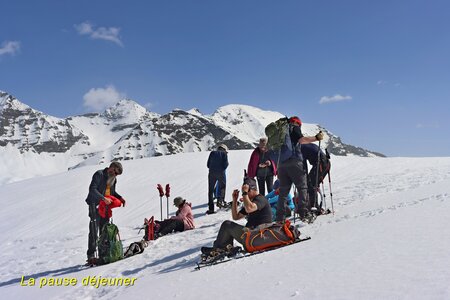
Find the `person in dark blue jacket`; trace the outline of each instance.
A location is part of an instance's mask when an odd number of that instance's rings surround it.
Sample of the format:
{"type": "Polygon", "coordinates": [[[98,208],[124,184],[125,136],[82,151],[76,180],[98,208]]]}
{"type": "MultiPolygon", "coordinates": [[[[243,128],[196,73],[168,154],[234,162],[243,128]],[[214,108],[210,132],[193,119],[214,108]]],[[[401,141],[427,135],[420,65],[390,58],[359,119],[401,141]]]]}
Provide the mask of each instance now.
{"type": "Polygon", "coordinates": [[[96,171],[93,176],[89,187],[89,191],[86,202],[89,206],[89,215],[90,219],[87,256],[88,264],[95,264],[96,262],[97,239],[99,232],[104,225],[109,222],[109,217],[103,218],[99,215],[97,207],[102,200],[107,205],[111,204],[111,200],[107,196],[113,196],[120,200],[125,207],[125,200],[121,195],[116,192],[116,185],[117,181],[116,177],[123,173],[123,168],[120,162],[113,161],[108,168],[96,171]]]}
{"type": "Polygon", "coordinates": [[[318,145],[310,143],[302,145],[301,150],[304,162],[304,166],[307,173],[308,168],[307,163],[311,164],[311,169],[308,174],[307,181],[308,188],[309,202],[312,208],[316,208],[316,213],[319,214],[321,213],[321,204],[319,205],[317,197],[317,191],[318,187],[322,182],[325,177],[328,173],[330,169],[331,165],[328,155],[321,150],[318,145]],[[319,167],[319,180],[317,184],[317,171],[319,167]],[[318,165],[318,158],[320,159],[320,163],[318,165]]]}
{"type": "Polygon", "coordinates": [[[217,150],[211,152],[207,162],[207,166],[209,170],[208,179],[208,209],[205,214],[211,214],[215,213],[214,206],[214,190],[217,181],[219,192],[217,199],[217,204],[219,207],[226,206],[225,202],[226,178],[225,171],[228,166],[228,158],[227,154],[228,148],[224,143],[218,146],[217,150]]]}

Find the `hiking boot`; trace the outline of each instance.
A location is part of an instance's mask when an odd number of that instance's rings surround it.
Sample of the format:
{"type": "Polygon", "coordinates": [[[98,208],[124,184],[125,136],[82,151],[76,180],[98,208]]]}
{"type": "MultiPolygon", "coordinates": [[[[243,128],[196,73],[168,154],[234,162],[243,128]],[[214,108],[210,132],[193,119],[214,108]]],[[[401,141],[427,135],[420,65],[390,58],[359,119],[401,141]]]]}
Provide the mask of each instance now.
{"type": "Polygon", "coordinates": [[[86,265],[89,266],[93,266],[97,265],[98,262],[96,257],[89,257],[87,260],[86,265]]]}
{"type": "Polygon", "coordinates": [[[303,218],[301,218],[301,220],[302,222],[311,224],[312,223],[313,223],[316,218],[317,217],[313,214],[309,212],[308,213],[307,212],[303,218]]]}
{"type": "Polygon", "coordinates": [[[213,210],[207,210],[206,213],[208,215],[217,213],[213,210]]]}

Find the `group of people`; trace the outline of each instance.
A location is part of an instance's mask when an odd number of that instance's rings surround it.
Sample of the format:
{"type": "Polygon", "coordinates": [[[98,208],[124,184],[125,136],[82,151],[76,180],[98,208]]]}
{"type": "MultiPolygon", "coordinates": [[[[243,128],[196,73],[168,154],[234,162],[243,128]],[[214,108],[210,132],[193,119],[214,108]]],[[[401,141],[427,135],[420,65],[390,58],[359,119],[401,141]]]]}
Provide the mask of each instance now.
{"type": "MultiPolygon", "coordinates": [[[[228,220],[223,222],[216,239],[213,244],[213,248],[227,248],[235,240],[242,244],[242,238],[244,230],[274,221],[283,223],[286,217],[291,215],[292,209],[299,215],[301,220],[309,223],[313,218],[313,208],[318,212],[317,189],[318,185],[330,169],[329,157],[314,143],[323,139],[322,131],[314,136],[303,136],[301,129],[302,123],[297,116],[289,118],[289,136],[294,150],[288,157],[281,161],[275,157],[268,147],[268,140],[265,136],[259,140],[259,144],[252,153],[247,168],[248,172],[240,189],[235,189],[232,194],[231,211],[232,219],[236,221],[245,217],[247,221],[245,226],[228,220]],[[296,191],[295,204],[289,194],[293,183],[296,191]],[[308,162],[312,167],[308,175],[308,162]],[[243,202],[240,208],[238,201],[243,202]],[[276,175],[278,180],[273,182],[276,175]]],[[[123,166],[115,160],[109,167],[98,171],[93,175],[86,201],[89,206],[89,215],[90,219],[87,257],[89,263],[95,263],[96,242],[99,232],[103,225],[109,222],[109,214],[99,216],[98,207],[102,200],[106,205],[112,204],[109,196],[115,196],[125,207],[126,201],[116,190],[117,177],[123,173],[123,166]]],[[[228,147],[224,144],[220,144],[217,149],[210,153],[207,164],[209,170],[208,179],[208,209],[205,214],[215,214],[214,198],[217,198],[217,207],[223,207],[227,205],[225,200],[226,180],[226,170],[229,164],[228,159],[228,147]]],[[[167,220],[156,221],[155,232],[156,238],[172,232],[177,232],[195,228],[191,204],[181,197],[176,197],[173,204],[178,208],[176,215],[167,220]]]]}
{"type": "MultiPolygon", "coordinates": [[[[321,210],[317,197],[318,186],[329,171],[331,166],[328,155],[321,150],[314,142],[323,140],[324,134],[320,132],[314,136],[304,136],[301,130],[302,122],[296,115],[288,119],[289,127],[288,133],[293,151],[282,160],[276,157],[275,153],[268,148],[268,138],[262,137],[252,153],[248,164],[247,175],[241,188],[243,207],[238,211],[239,190],[233,190],[231,214],[234,221],[246,217],[248,223],[244,226],[228,220],[222,223],[217,237],[213,244],[213,248],[227,248],[235,240],[242,244],[242,238],[245,228],[252,229],[260,225],[274,221],[279,222],[284,222],[285,218],[291,215],[293,209],[299,216],[302,221],[310,223],[321,210]],[[293,183],[296,191],[295,204],[289,193],[292,187],[293,183]],[[312,167],[308,174],[308,162],[312,167]],[[278,177],[274,184],[274,176],[278,177]],[[264,196],[267,188],[268,195],[264,196]]],[[[221,192],[217,197],[218,203],[224,201],[225,197],[226,181],[225,171],[228,166],[227,147],[222,144],[217,150],[210,153],[207,165],[209,169],[208,182],[208,214],[214,213],[214,206],[213,197],[215,184],[217,183],[221,192]]]]}

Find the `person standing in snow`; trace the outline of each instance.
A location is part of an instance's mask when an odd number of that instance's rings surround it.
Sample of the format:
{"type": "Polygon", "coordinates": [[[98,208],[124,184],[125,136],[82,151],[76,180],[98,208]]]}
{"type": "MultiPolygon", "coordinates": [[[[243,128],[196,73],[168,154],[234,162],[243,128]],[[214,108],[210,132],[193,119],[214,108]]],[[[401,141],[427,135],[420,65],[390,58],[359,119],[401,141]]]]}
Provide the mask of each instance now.
{"type": "Polygon", "coordinates": [[[324,153],[319,147],[318,145],[312,143],[308,144],[302,145],[301,150],[304,162],[304,166],[307,173],[308,168],[307,164],[309,163],[312,167],[307,176],[308,193],[309,197],[309,201],[311,208],[316,207],[316,213],[321,215],[321,208],[318,203],[317,198],[317,190],[316,190],[326,176],[329,172],[331,167],[330,159],[328,152],[324,153]],[[317,178],[317,171],[319,168],[319,180],[316,184],[317,178]],[[319,165],[318,162],[318,157],[319,159],[319,165]]]}
{"type": "Polygon", "coordinates": [[[90,217],[89,229],[87,257],[88,264],[95,264],[97,259],[96,255],[97,249],[97,241],[99,233],[104,225],[110,221],[107,213],[103,219],[100,215],[97,208],[102,200],[106,205],[110,205],[113,201],[107,196],[113,196],[118,199],[119,199],[123,206],[125,206],[126,201],[121,195],[116,192],[117,177],[123,173],[123,168],[120,162],[113,161],[108,168],[96,171],[93,176],[89,187],[89,191],[86,202],[89,206],[89,219],[90,217]]]}
{"type": "Polygon", "coordinates": [[[247,216],[247,222],[245,226],[236,223],[228,220],[222,223],[216,239],[213,244],[213,247],[202,247],[202,252],[205,254],[217,249],[226,250],[233,246],[233,241],[235,240],[240,243],[244,244],[243,238],[246,228],[253,229],[262,224],[268,223],[272,223],[272,211],[267,199],[257,191],[256,179],[246,177],[241,188],[243,207],[238,211],[238,207],[239,190],[234,190],[232,196],[232,206],[231,210],[233,220],[239,220],[247,216]]]}
{"type": "Polygon", "coordinates": [[[258,184],[259,191],[263,196],[265,193],[265,188],[266,184],[268,193],[272,192],[273,188],[273,179],[276,174],[276,166],[273,160],[269,159],[269,154],[267,150],[267,137],[262,137],[264,138],[260,138],[258,147],[256,147],[252,153],[249,161],[247,170],[248,174],[248,177],[252,178],[256,177],[258,184]]]}
{"type": "Polygon", "coordinates": [[[225,172],[228,166],[228,147],[224,144],[220,144],[216,150],[211,152],[208,158],[207,165],[209,170],[208,179],[208,209],[205,214],[215,214],[214,205],[214,191],[216,183],[217,182],[219,190],[219,194],[217,200],[217,204],[219,207],[226,206],[225,200],[226,180],[226,176],[225,172]]]}
{"type": "Polygon", "coordinates": [[[290,139],[293,147],[292,155],[287,159],[279,163],[278,168],[278,178],[280,181],[280,188],[279,197],[277,205],[277,212],[276,221],[281,222],[285,220],[286,215],[287,197],[291,188],[292,184],[294,184],[298,193],[298,203],[296,203],[296,211],[299,215],[302,221],[310,223],[314,220],[314,216],[311,212],[311,208],[307,196],[307,181],[306,172],[303,164],[303,160],[301,150],[302,145],[312,143],[323,139],[323,133],[321,132],[314,136],[308,137],[303,135],[301,129],[302,121],[296,116],[289,118],[289,131],[290,139]]]}
{"type": "Polygon", "coordinates": [[[164,235],[174,232],[181,232],[186,230],[195,229],[194,221],[194,217],[192,213],[191,204],[181,197],[177,197],[173,199],[173,203],[178,209],[175,216],[172,217],[163,221],[155,221],[155,238],[158,238],[164,235]]]}

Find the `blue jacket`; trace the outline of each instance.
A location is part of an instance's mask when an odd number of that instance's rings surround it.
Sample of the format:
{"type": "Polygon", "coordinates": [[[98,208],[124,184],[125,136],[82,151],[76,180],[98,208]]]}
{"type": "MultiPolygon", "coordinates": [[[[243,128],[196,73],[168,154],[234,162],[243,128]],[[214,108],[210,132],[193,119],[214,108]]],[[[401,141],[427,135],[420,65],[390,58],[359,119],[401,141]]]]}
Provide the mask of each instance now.
{"type": "MultiPolygon", "coordinates": [[[[108,177],[108,173],[107,172],[108,168],[104,168],[106,169],[96,171],[92,178],[89,188],[89,192],[86,200],[85,200],[87,204],[93,204],[98,205],[102,198],[103,198],[106,191],[106,185],[108,177]]],[[[117,181],[117,177],[113,184],[110,188],[110,194],[118,199],[122,199],[122,196],[118,194],[115,190],[116,185],[117,181]]]]}
{"type": "Polygon", "coordinates": [[[211,172],[223,172],[227,169],[228,165],[228,161],[227,152],[218,150],[215,150],[210,153],[207,163],[207,166],[211,172]]]}
{"type": "MultiPolygon", "coordinates": [[[[277,190],[273,190],[273,191],[266,195],[266,197],[268,200],[271,207],[273,219],[274,222],[276,219],[277,202],[278,202],[279,195],[275,194],[277,190]]],[[[288,194],[288,204],[289,208],[293,211],[295,210],[295,205],[293,201],[293,198],[291,194],[288,194]]]]}

